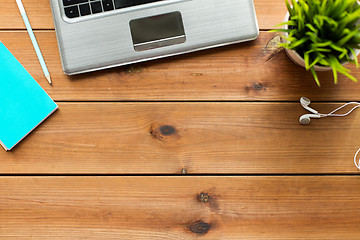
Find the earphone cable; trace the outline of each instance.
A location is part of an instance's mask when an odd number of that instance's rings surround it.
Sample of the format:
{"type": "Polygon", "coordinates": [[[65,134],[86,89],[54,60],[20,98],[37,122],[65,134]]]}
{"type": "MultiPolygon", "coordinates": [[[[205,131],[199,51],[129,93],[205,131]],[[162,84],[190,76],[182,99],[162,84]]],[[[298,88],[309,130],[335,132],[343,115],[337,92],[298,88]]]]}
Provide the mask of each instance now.
{"type": "Polygon", "coordinates": [[[358,163],[357,160],[357,156],[360,151],[360,147],[355,154],[354,159],[354,163],[356,167],[360,170],[360,165],[359,167],[360,162],[360,158],[358,163]]]}
{"type": "Polygon", "coordinates": [[[320,114],[321,117],[325,117],[329,116],[340,117],[349,115],[349,114],[357,108],[360,107],[360,103],[356,102],[351,102],[347,103],[339,107],[331,112],[327,114],[320,114]],[[351,105],[352,104],[356,104],[356,106],[352,108],[352,109],[347,112],[343,114],[333,114],[336,112],[349,105],[351,105]]]}

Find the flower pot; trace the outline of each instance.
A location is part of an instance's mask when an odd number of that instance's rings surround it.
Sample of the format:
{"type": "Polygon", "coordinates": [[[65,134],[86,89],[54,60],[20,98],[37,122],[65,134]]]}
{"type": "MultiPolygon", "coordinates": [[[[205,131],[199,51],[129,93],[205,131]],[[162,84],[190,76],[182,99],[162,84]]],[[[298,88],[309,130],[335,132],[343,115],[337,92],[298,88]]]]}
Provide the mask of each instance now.
{"type": "MultiPolygon", "coordinates": [[[[286,53],[292,61],[301,66],[305,68],[305,62],[303,57],[298,54],[295,50],[287,49],[285,47],[285,51],[286,53]]],[[[318,65],[315,65],[314,68],[315,71],[329,71],[333,69],[330,67],[318,65]]],[[[289,18],[289,12],[287,12],[284,19],[284,22],[287,22],[289,18]]],[[[356,56],[359,55],[360,51],[359,49],[354,49],[356,56]]],[[[283,29],[288,29],[288,25],[284,25],[283,29]]],[[[288,35],[289,34],[285,32],[284,34],[287,38],[288,35]]],[[[350,58],[353,59],[354,59],[354,57],[351,53],[350,58]]],[[[344,65],[348,63],[349,62],[345,62],[341,64],[344,65]]]]}

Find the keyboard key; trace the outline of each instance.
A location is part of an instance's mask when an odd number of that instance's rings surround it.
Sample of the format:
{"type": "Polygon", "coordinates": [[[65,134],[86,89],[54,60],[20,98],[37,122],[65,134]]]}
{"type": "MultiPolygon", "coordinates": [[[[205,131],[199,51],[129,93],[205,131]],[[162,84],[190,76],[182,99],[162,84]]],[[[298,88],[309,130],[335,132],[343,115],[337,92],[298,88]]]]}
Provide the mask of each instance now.
{"type": "Polygon", "coordinates": [[[114,0],[115,8],[118,9],[127,7],[132,6],[132,3],[130,1],[124,0],[126,1],[122,0],[114,0]]]}
{"type": "Polygon", "coordinates": [[[72,6],[70,7],[66,7],[65,10],[65,14],[68,18],[72,18],[79,17],[79,11],[77,6],[72,6]]]}
{"type": "Polygon", "coordinates": [[[131,0],[114,0],[115,8],[118,9],[128,7],[135,6],[143,4],[151,3],[153,2],[162,1],[160,0],[135,0],[137,1],[131,0]]]}
{"type": "Polygon", "coordinates": [[[107,11],[114,10],[114,6],[113,5],[112,0],[102,0],[104,11],[107,11]]]}
{"type": "Polygon", "coordinates": [[[63,5],[66,6],[77,4],[81,3],[88,2],[88,0],[63,0],[63,5]]]}
{"type": "Polygon", "coordinates": [[[99,1],[95,2],[91,2],[91,8],[93,15],[94,13],[98,13],[102,12],[101,2],[99,1]]]}
{"type": "Polygon", "coordinates": [[[88,4],[83,4],[79,5],[79,7],[81,16],[85,16],[91,14],[90,5],[88,4]]]}

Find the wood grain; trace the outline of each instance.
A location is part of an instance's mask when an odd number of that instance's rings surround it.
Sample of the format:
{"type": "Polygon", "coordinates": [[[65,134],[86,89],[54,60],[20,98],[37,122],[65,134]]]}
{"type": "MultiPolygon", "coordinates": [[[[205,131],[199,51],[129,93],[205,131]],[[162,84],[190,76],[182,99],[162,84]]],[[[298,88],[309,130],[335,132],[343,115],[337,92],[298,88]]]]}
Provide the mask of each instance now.
{"type": "Polygon", "coordinates": [[[323,177],[316,177],[0,177],[0,238],[5,239],[160,239],[314,239],[358,239],[360,232],[358,225],[360,218],[360,193],[358,177],[323,177]]]}
{"type": "MultiPolygon", "coordinates": [[[[286,8],[283,0],[254,0],[257,17],[260,29],[270,29],[282,21],[284,16],[286,12],[286,8]]],[[[49,0],[22,0],[31,24],[34,29],[54,29],[51,12],[49,0]]],[[[15,1],[11,0],[1,0],[0,17],[0,29],[25,29],[25,26],[20,15],[15,1]]]]}
{"type": "MultiPolygon", "coordinates": [[[[25,9],[31,25],[33,29],[54,29],[53,21],[51,11],[50,4],[49,0],[22,0],[25,9]]],[[[8,29],[13,30],[26,29],[26,28],[17,6],[16,1],[12,0],[1,0],[0,15],[0,29],[6,30],[8,29]]]]}
{"type": "MultiPolygon", "coordinates": [[[[353,156],[360,144],[359,138],[360,132],[360,112],[356,111],[346,118],[334,118],[314,119],[309,126],[303,126],[298,123],[299,116],[307,112],[297,103],[223,103],[61,103],[57,112],[22,142],[11,152],[0,151],[0,173],[9,174],[25,173],[30,174],[144,174],[180,174],[184,168],[188,174],[219,173],[281,173],[357,173],[353,161],[353,156]]],[[[325,114],[340,104],[314,104],[311,106],[325,114]]]]}
{"type": "MultiPolygon", "coordinates": [[[[260,37],[256,41],[208,50],[190,54],[116,68],[70,77],[63,74],[54,32],[43,31],[35,32],[54,83],[53,87],[48,86],[35,53],[26,32],[15,31],[17,32],[0,32],[0,39],[53,98],[58,101],[162,101],[177,100],[186,101],[190,100],[231,101],[245,100],[250,101],[256,100],[267,101],[297,101],[300,96],[306,95],[314,101],[342,101],[359,100],[360,84],[354,83],[341,75],[337,85],[333,84],[331,72],[318,73],[323,87],[318,87],[313,79],[311,73],[294,64],[283,51],[268,61],[269,57],[275,49],[268,44],[275,35],[267,32],[261,32],[260,37]]],[[[351,66],[354,76],[360,79],[360,72],[351,66]]]]}

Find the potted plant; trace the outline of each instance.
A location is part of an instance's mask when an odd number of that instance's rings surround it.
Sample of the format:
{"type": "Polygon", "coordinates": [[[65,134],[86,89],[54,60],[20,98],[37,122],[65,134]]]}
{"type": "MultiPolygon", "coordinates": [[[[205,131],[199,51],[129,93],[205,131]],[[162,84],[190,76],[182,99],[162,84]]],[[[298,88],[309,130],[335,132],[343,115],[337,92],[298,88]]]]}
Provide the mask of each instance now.
{"type": "Polygon", "coordinates": [[[283,26],[283,29],[276,29],[271,31],[276,32],[283,32],[285,36],[282,36],[285,41],[280,45],[284,48],[291,59],[300,65],[304,66],[306,70],[310,70],[317,84],[320,86],[320,83],[316,71],[333,70],[334,83],[337,83],[337,76],[339,72],[356,82],[358,80],[350,74],[350,70],[343,66],[348,62],[352,62],[358,67],[357,55],[360,48],[360,27],[359,23],[360,15],[360,6],[356,0],[291,0],[291,5],[285,0],[288,12],[285,17],[285,21],[277,26],[283,26]]]}

